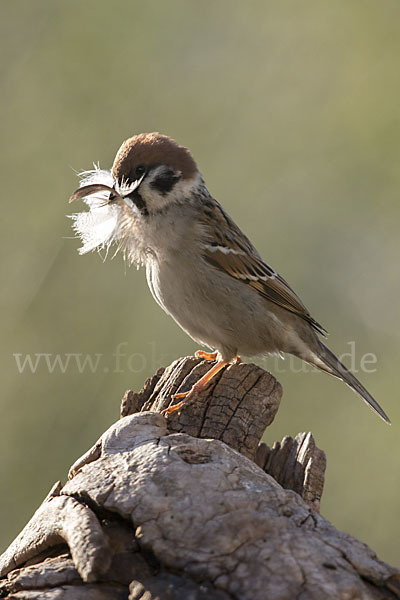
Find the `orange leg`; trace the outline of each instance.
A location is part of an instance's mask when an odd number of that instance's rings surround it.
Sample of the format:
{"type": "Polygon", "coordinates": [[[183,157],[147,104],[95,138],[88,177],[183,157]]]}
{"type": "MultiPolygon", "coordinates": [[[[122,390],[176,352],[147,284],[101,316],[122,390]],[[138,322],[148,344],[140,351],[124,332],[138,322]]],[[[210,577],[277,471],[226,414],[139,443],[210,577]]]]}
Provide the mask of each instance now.
{"type": "Polygon", "coordinates": [[[201,350],[199,350],[195,352],[195,357],[198,358],[202,358],[209,361],[213,361],[217,359],[218,352],[209,353],[201,350]]]}
{"type": "Polygon", "coordinates": [[[186,403],[194,398],[201,390],[205,388],[212,378],[222,369],[229,363],[221,360],[216,363],[200,380],[196,382],[188,392],[179,393],[172,396],[172,399],[181,399],[180,402],[167,408],[163,410],[161,414],[170,414],[175,411],[180,409],[186,403]]]}
{"type": "MultiPolygon", "coordinates": [[[[217,351],[210,353],[200,350],[199,350],[195,352],[195,357],[198,358],[202,358],[208,361],[212,361],[217,360],[218,355],[217,351]]],[[[232,360],[236,363],[240,363],[242,362],[241,357],[238,355],[232,360]]]]}

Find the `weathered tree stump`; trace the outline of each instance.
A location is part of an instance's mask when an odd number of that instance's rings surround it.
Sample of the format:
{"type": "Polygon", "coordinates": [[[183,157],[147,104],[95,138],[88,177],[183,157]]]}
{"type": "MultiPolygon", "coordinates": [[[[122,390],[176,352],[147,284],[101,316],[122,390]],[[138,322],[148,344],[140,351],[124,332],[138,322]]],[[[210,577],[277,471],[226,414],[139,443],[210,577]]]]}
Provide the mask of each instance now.
{"type": "Polygon", "coordinates": [[[0,558],[0,596],[12,599],[58,599],[202,600],[381,599],[400,598],[400,572],[377,558],[373,551],[357,539],[337,530],[318,513],[324,480],[325,456],[316,446],[311,434],[300,434],[269,447],[259,441],[264,431],[272,421],[279,407],[281,387],[272,376],[257,366],[241,363],[230,366],[216,377],[194,402],[165,418],[159,413],[171,403],[171,394],[189,388],[211,365],[189,356],[158,371],[138,394],[128,390],[123,399],[120,420],[109,428],[92,448],[71,467],[68,483],[57,483],[24,529],[0,558]]]}

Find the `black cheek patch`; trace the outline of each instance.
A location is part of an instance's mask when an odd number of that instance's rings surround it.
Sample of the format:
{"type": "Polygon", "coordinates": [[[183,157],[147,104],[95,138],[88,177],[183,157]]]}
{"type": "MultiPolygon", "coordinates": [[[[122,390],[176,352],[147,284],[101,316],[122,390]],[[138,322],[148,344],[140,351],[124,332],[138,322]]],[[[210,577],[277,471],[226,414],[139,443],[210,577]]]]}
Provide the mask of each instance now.
{"type": "Polygon", "coordinates": [[[153,188],[163,195],[169,193],[175,185],[180,179],[181,175],[176,174],[172,169],[169,169],[160,174],[156,179],[151,182],[151,187],[153,188]]]}
{"type": "Polygon", "coordinates": [[[136,206],[143,215],[146,216],[149,214],[145,200],[143,199],[138,190],[133,191],[128,197],[136,206]]]}

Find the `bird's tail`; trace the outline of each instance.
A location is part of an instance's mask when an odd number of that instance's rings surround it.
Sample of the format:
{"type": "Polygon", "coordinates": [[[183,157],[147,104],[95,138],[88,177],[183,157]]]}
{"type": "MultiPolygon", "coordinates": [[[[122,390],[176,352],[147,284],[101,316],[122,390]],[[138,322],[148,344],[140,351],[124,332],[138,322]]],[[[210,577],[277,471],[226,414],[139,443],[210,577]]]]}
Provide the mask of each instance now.
{"type": "Polygon", "coordinates": [[[362,384],[358,380],[338,359],[323,343],[319,341],[320,347],[320,352],[316,355],[314,355],[313,359],[307,361],[316,366],[320,369],[342,380],[362,398],[370,407],[374,411],[387,423],[390,424],[390,420],[384,411],[362,384]]]}

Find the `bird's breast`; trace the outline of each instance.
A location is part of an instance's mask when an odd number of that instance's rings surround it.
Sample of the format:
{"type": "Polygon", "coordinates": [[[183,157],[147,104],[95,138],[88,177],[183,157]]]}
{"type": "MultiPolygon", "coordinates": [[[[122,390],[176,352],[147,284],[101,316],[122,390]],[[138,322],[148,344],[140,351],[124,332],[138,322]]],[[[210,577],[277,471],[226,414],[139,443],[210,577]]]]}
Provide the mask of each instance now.
{"type": "Polygon", "coordinates": [[[224,323],[223,316],[216,317],[220,312],[219,307],[215,305],[215,299],[210,289],[209,283],[205,279],[201,271],[196,273],[191,260],[186,261],[182,255],[177,263],[165,261],[159,262],[156,257],[150,257],[146,264],[146,274],[149,287],[154,298],[161,308],[175,320],[185,332],[198,342],[213,348],[219,348],[221,339],[226,337],[222,330],[227,327],[232,331],[232,323],[224,323]]]}

